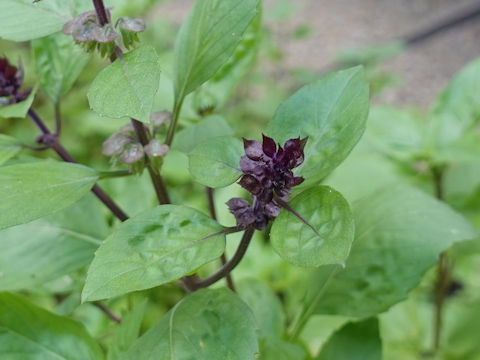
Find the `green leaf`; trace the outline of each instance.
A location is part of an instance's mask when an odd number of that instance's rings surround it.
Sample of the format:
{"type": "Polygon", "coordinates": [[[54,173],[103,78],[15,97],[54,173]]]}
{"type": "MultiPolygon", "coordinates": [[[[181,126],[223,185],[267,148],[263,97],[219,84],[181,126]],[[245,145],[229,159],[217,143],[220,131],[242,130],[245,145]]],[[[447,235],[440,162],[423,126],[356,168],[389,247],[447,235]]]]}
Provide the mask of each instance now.
{"type": "Polygon", "coordinates": [[[110,344],[107,359],[110,360],[129,360],[126,356],[127,352],[137,339],[139,334],[142,321],[146,308],[147,303],[146,298],[142,303],[137,306],[134,310],[122,318],[122,322],[116,331],[110,344]]]}
{"type": "Polygon", "coordinates": [[[4,106],[0,106],[0,118],[25,118],[32,104],[37,90],[37,85],[32,90],[28,97],[24,100],[18,103],[10,105],[4,106]]]}
{"type": "Polygon", "coordinates": [[[107,234],[107,225],[100,207],[98,200],[93,198],[93,195],[89,195],[73,205],[53,215],[30,223],[13,227],[0,231],[0,275],[0,290],[22,290],[29,289],[36,290],[47,282],[68,274],[89,263],[92,259],[95,251],[107,234]]]}
{"type": "Polygon", "coordinates": [[[336,360],[340,359],[357,360],[382,360],[382,343],[380,338],[378,318],[371,318],[358,322],[352,322],[347,324],[335,333],[332,336],[324,346],[321,352],[316,359],[319,360],[336,360]]]}
{"type": "Polygon", "coordinates": [[[4,164],[6,162],[17,154],[22,150],[22,144],[16,139],[12,137],[2,134],[0,134],[0,165],[4,164]]]}
{"type": "Polygon", "coordinates": [[[419,113],[411,109],[407,110],[399,109],[388,106],[376,106],[371,109],[368,122],[368,126],[364,137],[367,142],[377,150],[383,154],[389,157],[400,160],[410,160],[421,151],[424,147],[425,128],[423,116],[419,113]]]}
{"type": "Polygon", "coordinates": [[[40,83],[43,89],[52,102],[57,103],[61,97],[67,93],[89,61],[89,55],[83,51],[81,47],[74,43],[72,38],[61,33],[57,33],[50,36],[35,40],[31,43],[35,60],[36,73],[40,80],[40,83]]]}
{"type": "Polygon", "coordinates": [[[151,288],[177,279],[193,271],[202,265],[219,257],[223,253],[225,245],[225,235],[221,234],[213,236],[223,230],[222,226],[204,214],[194,209],[183,206],[169,205],[162,205],[142,213],[121,224],[114,233],[105,240],[97,251],[88,272],[86,283],[82,295],[82,301],[91,301],[120,295],[133,291],[151,288]]]}
{"type": "Polygon", "coordinates": [[[241,39],[243,34],[257,13],[258,0],[197,0],[186,21],[181,28],[175,44],[174,61],[174,79],[175,97],[178,102],[214,75],[226,61],[230,58],[241,39]]]}
{"type": "Polygon", "coordinates": [[[439,254],[457,242],[478,237],[478,233],[466,219],[444,204],[416,189],[401,185],[383,189],[354,203],[353,209],[356,227],[355,240],[344,270],[338,271],[330,266],[317,269],[312,275],[312,284],[327,283],[325,287],[308,293],[305,307],[311,307],[315,314],[333,314],[357,317],[371,316],[385,311],[393,305],[407,298],[408,292],[418,284],[427,270],[435,264],[439,254]]]}
{"type": "Polygon", "coordinates": [[[86,10],[86,5],[89,1],[83,0],[66,1],[64,0],[45,0],[35,3],[31,0],[2,0],[0,3],[0,37],[7,40],[18,41],[26,41],[46,36],[61,30],[64,24],[74,16],[80,12],[86,10]]]}
{"type": "Polygon", "coordinates": [[[202,184],[213,188],[222,187],[229,185],[236,181],[242,174],[239,168],[239,164],[240,158],[244,153],[243,145],[241,141],[233,137],[225,136],[211,139],[201,143],[189,154],[189,170],[194,180],[202,184]]]}
{"type": "Polygon", "coordinates": [[[209,289],[202,289],[187,297],[182,300],[162,318],[160,322],[139,339],[128,353],[130,359],[145,359],[150,358],[160,360],[181,359],[238,360],[253,359],[258,348],[255,330],[256,325],[254,317],[247,305],[242,302],[238,296],[226,289],[213,290],[209,289]]]}
{"type": "Polygon", "coordinates": [[[350,69],[333,73],[301,89],[279,106],[273,118],[268,125],[266,133],[282,145],[288,139],[308,136],[305,152],[305,162],[296,170],[296,174],[305,178],[304,183],[299,187],[307,187],[320,181],[341,163],[349,154],[361,137],[364,131],[369,109],[369,92],[363,69],[359,66],[350,69]]]}
{"type": "Polygon", "coordinates": [[[81,165],[66,163],[42,161],[38,162],[6,166],[0,168],[0,215],[0,229],[28,222],[56,212],[74,203],[83,197],[90,190],[97,180],[98,176],[94,170],[81,165]]]}
{"type": "Polygon", "coordinates": [[[253,278],[247,278],[235,283],[239,295],[242,299],[250,308],[254,315],[259,328],[258,338],[260,339],[269,337],[278,338],[282,337],[284,329],[285,317],[281,303],[272,290],[261,282],[253,278]]]}
{"type": "Polygon", "coordinates": [[[61,359],[78,360],[99,360],[104,358],[100,348],[81,324],[68,318],[56,315],[34,305],[22,297],[8,293],[0,293],[0,357],[5,360],[14,359],[32,359],[57,360],[61,359]]]}
{"type": "Polygon", "coordinates": [[[270,235],[271,243],[276,252],[285,260],[293,264],[306,267],[333,264],[344,264],[350,250],[354,237],[354,223],[351,211],[347,202],[340,193],[327,186],[315,186],[296,196],[289,204],[291,208],[313,227],[315,231],[304,223],[298,217],[284,209],[273,223],[270,235]]]}
{"type": "Polygon", "coordinates": [[[210,115],[197,124],[188,126],[177,133],[172,147],[185,153],[189,153],[199,144],[215,137],[233,135],[234,131],[222,116],[216,115],[210,115]]]}
{"type": "MultiPolygon", "coordinates": [[[[194,92],[194,100],[197,104],[197,108],[203,104],[212,106],[218,109],[226,103],[236,87],[241,80],[249,71],[256,59],[260,45],[262,26],[262,13],[260,10],[245,32],[241,40],[237,46],[233,54],[214,76],[194,92]]],[[[258,6],[261,7],[261,1],[258,6]]]]}
{"type": "Polygon", "coordinates": [[[477,214],[476,209],[480,203],[477,199],[479,192],[478,190],[480,186],[480,162],[477,158],[477,161],[458,164],[448,167],[445,172],[443,185],[444,189],[444,196],[447,202],[457,208],[461,208],[464,212],[466,208],[471,208],[477,214]]]}
{"type": "Polygon", "coordinates": [[[142,46],[124,55],[122,59],[118,59],[99,73],[93,82],[87,95],[91,109],[103,116],[114,118],[130,117],[146,123],[150,122],[150,116],[155,95],[158,89],[160,77],[160,70],[159,59],[153,47],[147,46],[142,46]]]}
{"type": "Polygon", "coordinates": [[[280,339],[272,338],[267,338],[261,345],[260,357],[258,358],[261,360],[303,360],[308,359],[305,350],[299,345],[286,342],[280,339]]]}
{"type": "Polygon", "coordinates": [[[469,131],[460,138],[451,142],[443,147],[438,148],[434,155],[435,162],[451,164],[470,163],[477,162],[480,157],[480,135],[475,131],[469,131]]]}
{"type": "Polygon", "coordinates": [[[480,93],[480,57],[472,62],[455,76],[455,77],[447,87],[440,95],[433,106],[431,113],[432,121],[431,134],[434,144],[440,147],[445,145],[459,138],[475,125],[480,117],[480,102],[476,94],[480,93]]]}

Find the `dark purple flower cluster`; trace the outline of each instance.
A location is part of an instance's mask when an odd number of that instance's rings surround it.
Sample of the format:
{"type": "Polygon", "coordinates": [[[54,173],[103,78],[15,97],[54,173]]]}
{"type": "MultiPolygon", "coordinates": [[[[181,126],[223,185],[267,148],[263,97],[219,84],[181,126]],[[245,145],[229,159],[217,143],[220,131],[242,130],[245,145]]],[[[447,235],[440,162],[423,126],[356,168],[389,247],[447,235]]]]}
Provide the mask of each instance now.
{"type": "Polygon", "coordinates": [[[17,103],[26,99],[32,90],[30,89],[20,91],[20,88],[23,82],[23,70],[20,62],[18,68],[10,64],[7,58],[0,58],[0,105],[8,105],[17,103]]]}
{"type": "Polygon", "coordinates": [[[282,202],[287,202],[292,187],[301,184],[304,179],[293,174],[292,170],[304,162],[304,148],[308,138],[301,139],[299,138],[287,140],[283,147],[276,144],[272,138],[263,135],[263,144],[257,141],[244,139],[244,146],[246,155],[241,158],[240,167],[244,175],[240,179],[239,184],[251,193],[253,197],[253,206],[243,199],[234,198],[226,202],[230,210],[234,215],[238,225],[248,226],[253,225],[256,229],[263,230],[269,220],[278,216],[282,202]]]}

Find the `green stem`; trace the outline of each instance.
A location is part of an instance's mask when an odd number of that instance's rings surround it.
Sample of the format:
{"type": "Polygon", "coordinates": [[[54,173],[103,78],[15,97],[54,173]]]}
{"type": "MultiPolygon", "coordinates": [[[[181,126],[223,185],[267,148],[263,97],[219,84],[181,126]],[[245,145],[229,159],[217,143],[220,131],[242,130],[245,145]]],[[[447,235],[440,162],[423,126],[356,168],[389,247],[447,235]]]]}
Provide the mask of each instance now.
{"type": "MultiPolygon", "coordinates": [[[[440,347],[441,333],[442,331],[444,306],[446,291],[450,283],[452,267],[447,254],[444,252],[440,255],[437,267],[437,278],[435,283],[434,294],[435,309],[434,320],[433,351],[434,355],[440,347]]],[[[444,167],[432,165],[431,170],[435,190],[435,194],[438,200],[442,201],[444,196],[443,184],[444,172],[444,167]]]]}
{"type": "Polygon", "coordinates": [[[183,96],[181,96],[175,100],[175,104],[172,113],[172,120],[169,127],[166,140],[165,142],[169,147],[172,144],[177,125],[184,99],[183,96]]]}
{"type": "Polygon", "coordinates": [[[314,311],[317,304],[324,294],[330,283],[340,268],[340,266],[335,266],[331,271],[328,277],[320,290],[313,299],[305,310],[301,312],[292,326],[289,337],[290,341],[294,341],[298,337],[314,311]]]}

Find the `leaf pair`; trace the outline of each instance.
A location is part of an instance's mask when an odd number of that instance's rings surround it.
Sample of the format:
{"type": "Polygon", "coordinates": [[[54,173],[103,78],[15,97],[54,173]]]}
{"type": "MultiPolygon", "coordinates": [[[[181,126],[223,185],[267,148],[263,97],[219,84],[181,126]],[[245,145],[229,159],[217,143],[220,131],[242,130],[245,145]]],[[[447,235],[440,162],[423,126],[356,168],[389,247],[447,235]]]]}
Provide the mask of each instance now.
{"type": "MultiPolygon", "coordinates": [[[[329,188],[314,186],[340,164],[348,155],[360,138],[364,130],[369,106],[368,89],[362,69],[358,67],[334,73],[300,90],[279,107],[267,128],[267,133],[280,143],[292,138],[308,136],[304,162],[296,171],[295,176],[304,176],[305,180],[298,188],[309,189],[292,200],[291,207],[303,218],[316,229],[316,233],[298,218],[284,210],[274,222],[271,233],[272,245],[285,260],[300,266],[317,266],[345,262],[353,239],[354,229],[353,220],[347,203],[340,194],[329,188]]],[[[189,155],[189,169],[194,179],[207,186],[218,187],[229,185],[240,178],[239,161],[244,152],[241,143],[233,137],[215,137],[197,145],[189,155]]]]}
{"type": "Polygon", "coordinates": [[[417,190],[404,185],[384,189],[355,202],[353,207],[356,230],[355,240],[344,270],[334,265],[321,267],[313,271],[306,299],[299,317],[299,324],[314,314],[343,315],[359,318],[375,315],[385,311],[391,306],[407,298],[409,292],[419,283],[426,271],[436,263],[439,254],[457,242],[478,237],[478,232],[467,220],[444,204],[417,190]]]}
{"type": "MultiPolygon", "coordinates": [[[[181,104],[186,96],[212,77],[227,61],[234,52],[243,35],[257,12],[258,0],[200,0],[195,2],[194,7],[181,29],[176,42],[174,57],[174,93],[176,105],[181,104]]],[[[124,59],[118,59],[100,73],[94,81],[88,95],[90,107],[99,114],[115,118],[131,117],[148,124],[152,110],[154,97],[158,89],[160,72],[158,57],[152,47],[143,46],[124,55],[124,59]]]]}

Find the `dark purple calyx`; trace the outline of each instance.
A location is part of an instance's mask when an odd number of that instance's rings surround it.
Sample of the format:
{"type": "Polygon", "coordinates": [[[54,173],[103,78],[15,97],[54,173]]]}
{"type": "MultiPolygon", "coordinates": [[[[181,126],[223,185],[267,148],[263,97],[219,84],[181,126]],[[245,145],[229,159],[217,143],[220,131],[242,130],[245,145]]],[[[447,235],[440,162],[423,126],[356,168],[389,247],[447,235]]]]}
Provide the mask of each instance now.
{"type": "Polygon", "coordinates": [[[10,64],[7,58],[0,58],[0,105],[9,105],[17,103],[24,100],[30,95],[31,89],[19,90],[23,83],[23,70],[20,60],[19,63],[18,68],[10,64]]]}
{"type": "Polygon", "coordinates": [[[302,183],[305,178],[295,176],[292,170],[302,164],[304,160],[304,148],[308,138],[299,138],[287,140],[283,146],[277,145],[272,138],[263,135],[263,145],[259,141],[243,139],[245,154],[240,160],[240,168],[243,174],[239,182],[241,186],[251,193],[253,200],[253,207],[246,200],[235,198],[230,200],[227,204],[237,220],[238,225],[252,226],[262,231],[269,220],[277,217],[280,211],[280,203],[286,203],[292,187],[302,183]]]}

